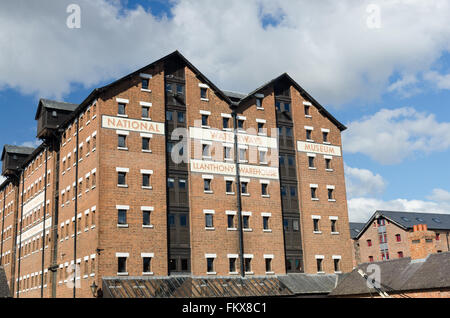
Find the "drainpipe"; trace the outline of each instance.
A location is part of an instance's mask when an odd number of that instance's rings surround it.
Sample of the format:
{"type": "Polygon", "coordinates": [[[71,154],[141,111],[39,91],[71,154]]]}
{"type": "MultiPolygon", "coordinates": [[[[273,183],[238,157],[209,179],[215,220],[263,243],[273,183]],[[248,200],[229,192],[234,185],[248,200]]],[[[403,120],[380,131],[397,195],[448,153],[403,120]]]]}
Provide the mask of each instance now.
{"type": "Polygon", "coordinates": [[[11,289],[10,294],[14,296],[15,282],[15,270],[16,266],[17,246],[17,229],[18,225],[17,222],[18,212],[20,184],[20,176],[18,181],[18,176],[14,176],[13,178],[13,182],[14,188],[17,188],[15,200],[14,222],[13,241],[13,245],[12,247],[13,253],[11,261],[11,276],[10,280],[11,284],[10,283],[11,289]]]}
{"type": "MultiPolygon", "coordinates": [[[[21,202],[21,208],[20,225],[20,229],[19,248],[18,263],[17,288],[16,295],[18,299],[19,297],[19,286],[20,282],[19,277],[20,279],[21,263],[21,254],[22,248],[21,244],[22,242],[23,222],[23,206],[24,206],[23,202],[24,182],[24,176],[23,169],[21,169],[22,183],[21,202]]],[[[20,188],[20,175],[19,177],[19,190],[20,188]]]]}
{"type": "Polygon", "coordinates": [[[74,214],[75,219],[74,220],[74,273],[73,284],[74,282],[73,289],[73,298],[76,298],[76,283],[77,271],[76,273],[77,264],[76,260],[77,254],[77,244],[78,226],[77,222],[78,218],[77,219],[78,199],[78,173],[79,147],[79,121],[77,118],[76,125],[76,133],[77,131],[76,140],[76,144],[77,150],[75,156],[76,163],[75,172],[75,190],[74,188],[75,193],[74,214]]]}
{"type": "Polygon", "coordinates": [[[6,202],[5,204],[6,198],[6,188],[5,186],[3,193],[4,191],[3,200],[3,204],[2,221],[1,238],[1,242],[0,259],[0,266],[2,265],[3,259],[2,254],[3,256],[3,249],[4,231],[4,226],[5,212],[6,202]]]}
{"type": "Polygon", "coordinates": [[[53,197],[54,203],[54,210],[52,218],[52,236],[53,240],[51,265],[49,269],[52,273],[52,298],[56,298],[57,277],[58,265],[57,263],[58,259],[58,239],[59,205],[59,163],[60,157],[59,140],[60,136],[57,134],[55,134],[52,139],[52,149],[54,152],[54,165],[53,163],[54,171],[53,183],[54,185],[53,197]]]}
{"type": "Polygon", "coordinates": [[[235,154],[236,178],[237,200],[238,223],[239,243],[240,268],[241,276],[245,278],[244,257],[244,244],[243,240],[242,217],[242,207],[241,188],[240,173],[239,156],[238,152],[239,152],[238,144],[237,127],[237,113],[233,109],[232,114],[234,125],[234,148],[235,154]]]}
{"type": "Polygon", "coordinates": [[[42,237],[42,258],[41,262],[42,262],[41,268],[42,266],[41,272],[42,270],[41,279],[41,298],[43,298],[44,290],[44,278],[45,256],[45,247],[46,235],[45,231],[46,215],[47,211],[46,210],[47,203],[46,205],[47,191],[47,170],[48,164],[47,166],[48,156],[48,147],[46,144],[45,155],[45,160],[44,181],[44,201],[43,216],[42,237]]]}

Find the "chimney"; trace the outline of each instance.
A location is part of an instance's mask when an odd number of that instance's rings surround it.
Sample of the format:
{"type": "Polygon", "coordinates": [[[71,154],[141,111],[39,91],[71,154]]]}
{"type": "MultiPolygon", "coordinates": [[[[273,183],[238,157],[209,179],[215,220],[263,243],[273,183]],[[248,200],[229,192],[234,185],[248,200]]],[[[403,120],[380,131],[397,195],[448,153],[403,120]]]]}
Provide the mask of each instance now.
{"type": "Polygon", "coordinates": [[[435,238],[435,234],[433,231],[429,231],[426,224],[413,225],[413,232],[409,232],[410,251],[411,259],[414,260],[421,259],[425,259],[428,255],[433,253],[437,253],[435,238]]]}

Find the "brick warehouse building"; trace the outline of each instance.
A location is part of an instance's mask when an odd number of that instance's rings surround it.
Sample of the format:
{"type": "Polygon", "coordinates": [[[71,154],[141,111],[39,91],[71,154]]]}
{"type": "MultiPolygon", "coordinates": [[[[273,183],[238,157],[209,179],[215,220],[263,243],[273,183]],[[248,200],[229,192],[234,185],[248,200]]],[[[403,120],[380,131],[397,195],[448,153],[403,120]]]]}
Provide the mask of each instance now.
{"type": "Polygon", "coordinates": [[[3,174],[7,179],[0,187],[1,230],[1,263],[6,273],[14,297],[68,297],[92,297],[91,285],[101,286],[102,277],[133,276],[162,277],[184,275],[199,277],[245,276],[250,277],[283,275],[287,273],[337,273],[351,271],[352,260],[340,132],[347,128],[340,123],[290,77],[285,73],[247,95],[221,91],[177,51],[111,84],[93,91],[80,105],[40,100],[36,115],[37,137],[44,142],[36,149],[6,145],[2,152],[3,174]],[[74,277],[78,288],[70,287],[74,277]],[[186,159],[177,162],[177,156],[186,159]]]}
{"type": "Polygon", "coordinates": [[[435,244],[435,253],[447,252],[450,251],[450,214],[384,211],[380,210],[374,213],[367,223],[351,223],[351,229],[353,245],[353,255],[355,266],[361,263],[381,261],[407,257],[411,257],[411,251],[414,246],[408,238],[414,230],[414,227],[420,224],[425,224],[429,230],[433,232],[433,236],[429,242],[435,244]]]}

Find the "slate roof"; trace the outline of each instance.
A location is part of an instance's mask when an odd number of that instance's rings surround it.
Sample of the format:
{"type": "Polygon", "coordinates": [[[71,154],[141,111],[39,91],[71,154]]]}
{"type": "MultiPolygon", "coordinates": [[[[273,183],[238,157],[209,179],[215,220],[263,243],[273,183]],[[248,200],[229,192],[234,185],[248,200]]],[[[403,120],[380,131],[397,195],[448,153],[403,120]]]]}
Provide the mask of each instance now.
{"type": "Polygon", "coordinates": [[[238,99],[240,100],[246,97],[248,95],[244,94],[230,91],[222,90],[223,93],[230,98],[234,99],[238,99]]]}
{"type": "Polygon", "coordinates": [[[359,233],[356,238],[357,239],[360,237],[378,216],[382,216],[398,226],[405,230],[412,230],[414,225],[423,224],[427,224],[428,229],[433,230],[450,230],[450,214],[430,213],[391,211],[377,210],[365,225],[363,229],[359,233]]]}
{"type": "Polygon", "coordinates": [[[342,296],[374,294],[378,295],[376,291],[372,288],[368,288],[366,280],[358,273],[359,268],[369,275],[373,271],[367,271],[367,267],[372,264],[379,265],[381,277],[380,280],[382,290],[388,293],[399,293],[409,291],[446,288],[450,288],[450,252],[431,254],[425,259],[421,260],[411,260],[411,258],[402,258],[389,261],[361,264],[350,273],[344,275],[335,288],[328,296],[342,296]]]}
{"type": "Polygon", "coordinates": [[[0,268],[0,298],[7,298],[11,297],[10,295],[9,286],[8,286],[6,274],[5,275],[4,269],[1,265],[0,268]]]}
{"type": "Polygon", "coordinates": [[[10,153],[23,155],[27,155],[27,156],[32,154],[35,148],[27,147],[12,145],[4,145],[3,151],[2,153],[1,160],[3,160],[6,153],[10,153]]]}
{"type": "Polygon", "coordinates": [[[293,293],[297,295],[308,294],[327,294],[331,292],[336,286],[338,281],[338,275],[334,274],[326,274],[322,275],[318,274],[305,274],[299,273],[297,274],[288,274],[285,276],[278,276],[278,279],[286,285],[293,293]]]}
{"type": "Polygon", "coordinates": [[[350,234],[352,239],[355,239],[357,236],[361,231],[364,227],[366,223],[361,223],[351,222],[349,223],[350,227],[350,234]]]}
{"type": "Polygon", "coordinates": [[[46,99],[40,99],[36,113],[35,118],[37,120],[42,108],[42,107],[52,109],[61,110],[71,112],[75,110],[79,105],[77,104],[63,102],[50,100],[46,99]]]}

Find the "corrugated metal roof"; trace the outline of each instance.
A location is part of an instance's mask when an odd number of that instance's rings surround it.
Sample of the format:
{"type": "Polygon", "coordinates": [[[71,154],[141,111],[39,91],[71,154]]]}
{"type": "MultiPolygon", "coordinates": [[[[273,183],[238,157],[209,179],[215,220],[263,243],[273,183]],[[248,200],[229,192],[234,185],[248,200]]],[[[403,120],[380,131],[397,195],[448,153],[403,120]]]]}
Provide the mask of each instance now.
{"type": "Polygon", "coordinates": [[[350,227],[350,235],[352,239],[355,239],[356,237],[361,231],[364,228],[365,224],[366,223],[361,223],[351,222],[349,223],[350,227]]]}
{"type": "Polygon", "coordinates": [[[373,264],[379,267],[381,289],[388,293],[400,293],[412,290],[421,290],[445,288],[450,288],[450,252],[431,254],[424,260],[412,261],[411,258],[402,258],[389,261],[361,264],[350,273],[346,274],[329,296],[335,296],[377,294],[373,288],[369,288],[366,281],[358,272],[359,269],[370,275],[367,270],[368,266],[373,264]]]}
{"type": "Polygon", "coordinates": [[[208,278],[180,276],[172,277],[157,277],[153,278],[143,277],[103,277],[103,293],[104,297],[119,298],[224,298],[247,297],[278,296],[292,296],[293,294],[280,280],[275,277],[263,277],[241,278],[222,277],[208,278]]]}
{"type": "Polygon", "coordinates": [[[200,277],[182,276],[160,277],[103,277],[103,293],[104,297],[118,298],[217,298],[250,297],[273,297],[282,296],[287,297],[296,296],[314,295],[321,294],[326,295],[335,288],[339,277],[338,275],[330,274],[289,274],[281,276],[242,277],[200,277]]]}

